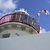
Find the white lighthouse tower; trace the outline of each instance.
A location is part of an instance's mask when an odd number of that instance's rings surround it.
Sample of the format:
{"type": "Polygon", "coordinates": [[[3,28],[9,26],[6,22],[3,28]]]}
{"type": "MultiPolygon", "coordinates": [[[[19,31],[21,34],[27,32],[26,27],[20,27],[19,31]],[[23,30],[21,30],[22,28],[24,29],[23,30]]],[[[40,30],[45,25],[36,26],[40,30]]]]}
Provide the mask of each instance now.
{"type": "Polygon", "coordinates": [[[40,27],[38,23],[35,19],[36,18],[31,17],[31,16],[28,12],[23,9],[19,9],[21,10],[17,10],[16,12],[9,14],[8,14],[4,16],[0,19],[0,38],[5,38],[17,36],[20,36],[34,34],[38,34],[40,30],[40,27]]]}
{"type": "Polygon", "coordinates": [[[23,9],[19,9],[21,10],[18,10],[13,13],[8,14],[0,18],[0,50],[50,50],[50,32],[39,34],[40,30],[40,27],[38,23],[35,18],[32,17],[28,12],[23,9]]]}

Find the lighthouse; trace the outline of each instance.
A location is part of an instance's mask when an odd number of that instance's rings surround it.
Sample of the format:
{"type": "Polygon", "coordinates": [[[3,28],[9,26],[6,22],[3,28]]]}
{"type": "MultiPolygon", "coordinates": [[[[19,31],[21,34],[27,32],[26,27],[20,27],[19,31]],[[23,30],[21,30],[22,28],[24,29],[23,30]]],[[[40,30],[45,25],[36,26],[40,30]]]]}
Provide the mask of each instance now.
{"type": "Polygon", "coordinates": [[[40,30],[40,28],[39,24],[35,18],[30,15],[27,11],[22,8],[21,9],[16,11],[13,13],[8,14],[0,18],[0,38],[6,38],[18,36],[22,36],[35,34],[39,34],[40,30]]]}
{"type": "Polygon", "coordinates": [[[22,8],[23,9],[17,10],[15,12],[8,14],[7,14],[0,18],[0,50],[50,50],[50,37],[49,39],[50,35],[50,32],[40,34],[40,28],[39,24],[35,18],[30,15],[27,11],[22,8]]]}

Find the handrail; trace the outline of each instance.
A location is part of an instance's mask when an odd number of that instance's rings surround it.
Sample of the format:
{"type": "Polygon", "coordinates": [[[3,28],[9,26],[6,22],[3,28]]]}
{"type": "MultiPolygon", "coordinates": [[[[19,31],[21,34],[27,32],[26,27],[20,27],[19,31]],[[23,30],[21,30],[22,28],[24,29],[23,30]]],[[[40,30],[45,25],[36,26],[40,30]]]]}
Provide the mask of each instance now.
{"type": "Polygon", "coordinates": [[[0,20],[0,25],[7,22],[20,22],[31,26],[31,27],[35,28],[37,30],[40,31],[40,29],[39,28],[41,27],[39,26],[38,22],[35,20],[35,18],[32,18],[32,17],[25,14],[13,13],[13,14],[9,14],[2,17],[0,20]],[[39,29],[39,30],[38,29],[39,29]]]}

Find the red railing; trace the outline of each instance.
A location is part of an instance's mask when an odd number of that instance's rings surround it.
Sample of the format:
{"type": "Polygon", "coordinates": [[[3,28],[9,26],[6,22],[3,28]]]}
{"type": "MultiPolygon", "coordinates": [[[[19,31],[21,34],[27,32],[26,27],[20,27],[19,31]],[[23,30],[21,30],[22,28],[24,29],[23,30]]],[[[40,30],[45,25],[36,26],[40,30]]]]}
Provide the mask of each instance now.
{"type": "Polygon", "coordinates": [[[8,14],[4,16],[0,19],[0,25],[7,22],[18,22],[26,24],[32,27],[39,33],[40,31],[40,27],[38,23],[35,19],[36,18],[32,18],[31,16],[23,14],[15,13],[11,14],[8,14]]]}

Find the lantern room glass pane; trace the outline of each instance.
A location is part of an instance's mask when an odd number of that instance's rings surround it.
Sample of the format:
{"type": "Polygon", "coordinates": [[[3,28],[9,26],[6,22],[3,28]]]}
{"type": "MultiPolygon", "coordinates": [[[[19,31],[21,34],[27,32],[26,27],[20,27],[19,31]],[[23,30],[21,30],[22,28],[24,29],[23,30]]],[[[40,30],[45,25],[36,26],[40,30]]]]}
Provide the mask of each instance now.
{"type": "Polygon", "coordinates": [[[20,15],[18,14],[16,14],[15,19],[15,21],[19,21],[20,17],[20,15]]]}
{"type": "Polygon", "coordinates": [[[28,17],[28,22],[31,23],[32,23],[32,18],[30,17],[28,17]]]}
{"type": "Polygon", "coordinates": [[[24,15],[23,20],[25,22],[27,22],[28,16],[26,15],[24,15]]]}
{"type": "Polygon", "coordinates": [[[13,14],[11,18],[11,21],[19,21],[20,17],[20,14],[13,14]]]}
{"type": "Polygon", "coordinates": [[[11,21],[15,21],[15,14],[12,14],[11,19],[11,21]]]}
{"type": "Polygon", "coordinates": [[[36,28],[38,28],[39,24],[38,23],[35,19],[33,22],[33,26],[36,28]]]}
{"type": "Polygon", "coordinates": [[[7,22],[11,20],[11,16],[13,15],[9,14],[4,16],[0,19],[0,24],[7,22]]]}

